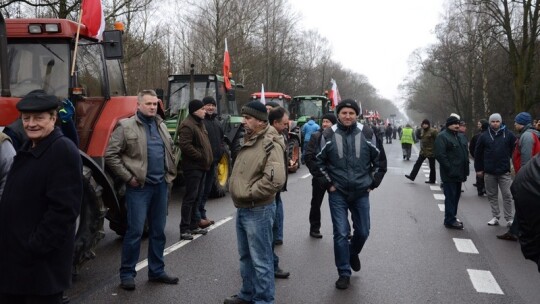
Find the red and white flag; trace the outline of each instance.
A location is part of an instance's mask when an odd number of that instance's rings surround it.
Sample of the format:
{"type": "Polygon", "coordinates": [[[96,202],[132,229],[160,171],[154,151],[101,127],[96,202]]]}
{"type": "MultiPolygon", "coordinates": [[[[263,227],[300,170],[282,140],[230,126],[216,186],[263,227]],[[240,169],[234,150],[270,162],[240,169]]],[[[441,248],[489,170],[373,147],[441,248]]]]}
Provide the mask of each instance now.
{"type": "Polygon", "coordinates": [[[230,74],[230,60],[227,43],[227,39],[225,37],[225,50],[224,54],[223,71],[224,83],[226,90],[230,90],[232,88],[229,76],[230,74]]]}
{"type": "Polygon", "coordinates": [[[336,82],[333,78],[332,80],[331,78],[332,88],[330,92],[330,98],[332,102],[332,106],[334,109],[337,105],[341,100],[341,99],[337,86],[336,82]]]}
{"type": "Polygon", "coordinates": [[[82,0],[81,9],[82,10],[81,23],[87,27],[88,32],[90,36],[99,39],[97,40],[102,40],[102,35],[105,28],[105,20],[104,16],[103,7],[101,0],[82,0]]]}
{"type": "Polygon", "coordinates": [[[265,105],[266,104],[265,97],[264,86],[265,85],[261,84],[261,95],[260,102],[265,105]]]}

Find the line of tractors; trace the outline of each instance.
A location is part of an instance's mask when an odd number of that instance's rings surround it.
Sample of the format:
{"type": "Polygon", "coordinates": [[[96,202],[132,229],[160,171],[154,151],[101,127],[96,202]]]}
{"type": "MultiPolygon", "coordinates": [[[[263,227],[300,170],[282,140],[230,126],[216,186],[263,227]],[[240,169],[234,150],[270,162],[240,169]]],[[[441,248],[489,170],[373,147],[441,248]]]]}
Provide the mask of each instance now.
{"type": "MultiPolygon", "coordinates": [[[[108,219],[110,229],[122,236],[126,230],[126,211],[124,199],[125,186],[110,173],[104,162],[104,154],[111,134],[118,122],[133,115],[137,108],[137,96],[128,96],[123,76],[122,57],[122,32],[118,30],[105,31],[102,42],[90,37],[85,26],[81,26],[77,44],[78,52],[74,55],[78,23],[69,20],[57,19],[4,19],[0,13],[0,130],[13,123],[20,117],[14,105],[31,90],[42,89],[62,100],[69,99],[75,106],[74,120],[79,138],[79,148],[84,167],[84,197],[77,228],[73,273],[77,274],[84,262],[95,257],[94,248],[104,236],[104,220],[108,219]]],[[[220,159],[211,197],[225,196],[230,172],[243,140],[243,131],[236,98],[236,90],[242,90],[243,86],[232,81],[232,89],[226,91],[222,76],[213,74],[194,74],[192,66],[190,73],[183,75],[169,75],[167,90],[156,90],[163,101],[160,111],[175,142],[179,124],[188,115],[187,106],[190,100],[212,95],[216,100],[218,115],[224,130],[226,147],[220,159]]],[[[289,146],[288,153],[293,161],[288,171],[295,172],[300,166],[301,126],[312,116],[319,118],[329,110],[329,99],[323,95],[296,96],[292,98],[287,94],[267,92],[265,99],[276,101],[290,111],[289,146]]],[[[261,98],[261,93],[255,93],[250,96],[256,100],[261,98]]],[[[177,160],[181,161],[181,151],[176,147],[177,160]]]]}

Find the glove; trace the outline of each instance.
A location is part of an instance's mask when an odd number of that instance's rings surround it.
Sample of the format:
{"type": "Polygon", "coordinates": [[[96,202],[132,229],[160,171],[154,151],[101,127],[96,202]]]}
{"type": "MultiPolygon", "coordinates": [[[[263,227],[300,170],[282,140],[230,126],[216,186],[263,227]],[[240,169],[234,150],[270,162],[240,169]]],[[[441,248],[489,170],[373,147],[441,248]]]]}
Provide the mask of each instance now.
{"type": "Polygon", "coordinates": [[[72,103],[69,99],[65,98],[62,102],[62,109],[59,110],[59,116],[63,123],[67,123],[68,121],[72,120],[72,116],[74,115],[75,111],[74,107],[72,103]]]}

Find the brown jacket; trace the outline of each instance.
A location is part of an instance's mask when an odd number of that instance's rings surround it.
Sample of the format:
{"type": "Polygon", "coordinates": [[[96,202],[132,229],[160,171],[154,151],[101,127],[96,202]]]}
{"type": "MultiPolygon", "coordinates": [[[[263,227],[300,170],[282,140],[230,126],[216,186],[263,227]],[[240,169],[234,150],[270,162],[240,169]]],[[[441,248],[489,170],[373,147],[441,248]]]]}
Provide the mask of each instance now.
{"type": "Polygon", "coordinates": [[[281,190],[285,183],[286,178],[285,167],[284,152],[285,146],[283,138],[273,127],[268,126],[256,134],[246,141],[240,150],[236,159],[230,179],[229,188],[235,207],[240,208],[249,208],[267,205],[273,201],[277,192],[281,190]]]}
{"type": "Polygon", "coordinates": [[[202,121],[203,120],[197,121],[192,115],[188,115],[186,119],[181,123],[178,135],[179,146],[181,151],[182,164],[182,168],[184,171],[191,170],[201,170],[208,171],[213,160],[212,150],[208,136],[208,133],[202,121]]]}

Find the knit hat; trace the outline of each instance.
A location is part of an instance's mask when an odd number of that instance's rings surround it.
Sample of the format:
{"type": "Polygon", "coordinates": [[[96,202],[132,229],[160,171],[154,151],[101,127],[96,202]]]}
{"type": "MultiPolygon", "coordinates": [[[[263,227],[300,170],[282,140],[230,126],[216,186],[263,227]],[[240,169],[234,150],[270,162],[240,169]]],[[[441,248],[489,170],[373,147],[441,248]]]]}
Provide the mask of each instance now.
{"type": "Polygon", "coordinates": [[[428,124],[426,125],[431,126],[430,121],[428,119],[424,119],[421,124],[421,125],[428,124]]]}
{"type": "Polygon", "coordinates": [[[52,95],[48,95],[44,90],[34,90],[29,93],[24,97],[16,104],[16,108],[21,112],[45,112],[51,110],[57,109],[60,105],[58,100],[56,96],[52,95]]]}
{"type": "Polygon", "coordinates": [[[215,99],[211,96],[208,96],[204,97],[202,101],[204,105],[210,104],[217,105],[215,99]]]}
{"type": "Polygon", "coordinates": [[[451,113],[450,116],[454,116],[455,117],[459,120],[461,119],[459,115],[455,113],[451,113]]]}
{"type": "Polygon", "coordinates": [[[515,116],[515,123],[525,126],[532,123],[532,116],[527,112],[521,112],[515,116]]]}
{"type": "Polygon", "coordinates": [[[502,122],[502,118],[500,114],[499,113],[496,113],[492,114],[489,118],[489,122],[496,121],[502,122]]]}
{"type": "Polygon", "coordinates": [[[202,101],[195,99],[189,102],[189,114],[192,114],[198,110],[202,108],[203,108],[204,105],[202,101]]]}
{"type": "Polygon", "coordinates": [[[336,116],[332,113],[327,113],[322,116],[322,119],[326,119],[332,122],[332,124],[336,124],[337,122],[336,116]]]}
{"type": "Polygon", "coordinates": [[[484,119],[482,119],[480,120],[481,126],[481,130],[484,131],[488,129],[489,125],[488,121],[484,119]]]}
{"type": "Polygon", "coordinates": [[[346,107],[351,108],[355,111],[356,115],[359,115],[360,111],[360,109],[357,102],[355,100],[349,99],[347,99],[342,101],[336,106],[336,110],[335,113],[337,113],[338,115],[342,108],[346,107]]]}
{"type": "Polygon", "coordinates": [[[449,125],[459,124],[460,120],[456,117],[455,116],[451,116],[447,118],[446,123],[446,127],[451,126],[449,125]]]}
{"type": "Polygon", "coordinates": [[[262,121],[266,121],[268,120],[268,116],[266,106],[256,99],[255,101],[253,101],[249,102],[242,107],[241,112],[242,115],[248,115],[262,121]]]}

